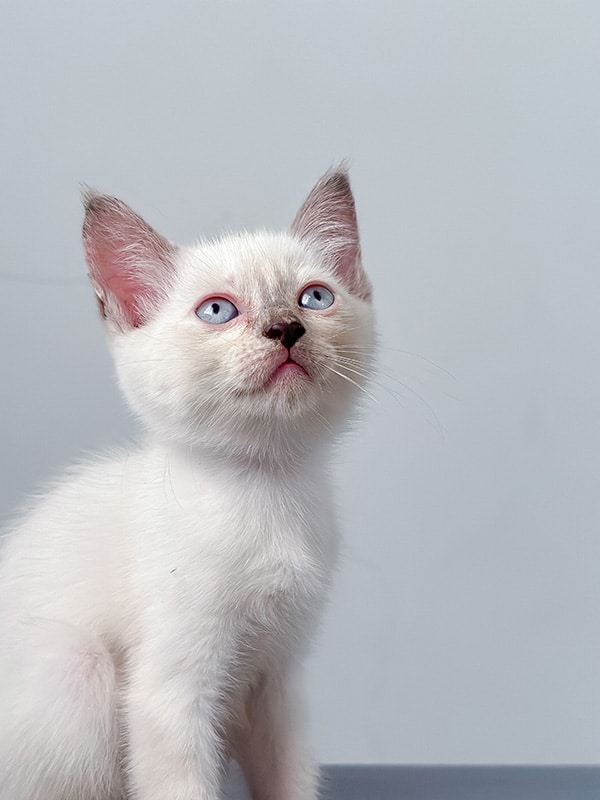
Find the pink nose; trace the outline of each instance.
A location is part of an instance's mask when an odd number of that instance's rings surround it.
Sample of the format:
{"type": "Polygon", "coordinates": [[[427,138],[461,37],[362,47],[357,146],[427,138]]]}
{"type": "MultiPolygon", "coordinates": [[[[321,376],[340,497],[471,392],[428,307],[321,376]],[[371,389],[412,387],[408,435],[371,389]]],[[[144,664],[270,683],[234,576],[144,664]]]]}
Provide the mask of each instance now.
{"type": "Polygon", "coordinates": [[[284,347],[290,349],[305,332],[305,328],[296,319],[289,322],[276,322],[264,331],[264,335],[268,338],[273,339],[279,339],[284,347]]]}

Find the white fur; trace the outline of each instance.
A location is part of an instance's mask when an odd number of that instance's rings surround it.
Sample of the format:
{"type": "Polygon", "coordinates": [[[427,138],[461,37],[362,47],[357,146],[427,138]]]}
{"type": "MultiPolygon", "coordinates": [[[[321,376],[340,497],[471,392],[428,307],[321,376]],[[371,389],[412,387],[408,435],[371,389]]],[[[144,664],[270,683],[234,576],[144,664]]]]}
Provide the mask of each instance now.
{"type": "Polygon", "coordinates": [[[348,289],[332,265],[296,234],[231,236],[215,243],[176,249],[173,284],[163,305],[145,325],[124,330],[106,320],[120,384],[147,432],[142,447],[99,458],[70,472],[12,528],[4,546],[0,572],[0,800],[216,800],[220,797],[223,774],[230,756],[241,763],[255,800],[315,800],[316,774],[297,713],[300,664],[323,607],[337,553],[337,533],[326,470],[332,435],[345,423],[370,367],[373,337],[370,303],[348,289]],[[293,314],[307,330],[292,349],[311,377],[288,376],[271,385],[267,379],[281,359],[282,344],[263,335],[266,326],[293,314]],[[241,315],[226,326],[207,325],[193,311],[204,297],[223,294],[236,300],[241,315]],[[322,312],[298,307],[299,292],[310,283],[325,283],[336,294],[335,306],[322,312]]]}

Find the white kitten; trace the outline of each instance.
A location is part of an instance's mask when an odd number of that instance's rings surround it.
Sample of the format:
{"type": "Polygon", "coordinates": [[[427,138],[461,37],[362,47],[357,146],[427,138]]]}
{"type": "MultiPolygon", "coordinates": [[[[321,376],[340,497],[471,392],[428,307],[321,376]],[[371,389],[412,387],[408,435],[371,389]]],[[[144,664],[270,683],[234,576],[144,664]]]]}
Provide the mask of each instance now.
{"type": "Polygon", "coordinates": [[[327,173],[313,189],[287,234],[244,234],[190,247],[172,246],[122,202],[103,195],[88,195],[84,228],[86,255],[124,394],[145,428],[145,444],[76,468],[41,499],[13,529],[4,546],[0,577],[0,800],[217,800],[229,757],[240,761],[254,800],[314,800],[317,772],[304,742],[296,710],[299,667],[321,613],[337,552],[337,536],[326,465],[333,436],[346,421],[371,365],[373,338],[369,283],[362,269],[353,197],[344,171],[327,173]]]}

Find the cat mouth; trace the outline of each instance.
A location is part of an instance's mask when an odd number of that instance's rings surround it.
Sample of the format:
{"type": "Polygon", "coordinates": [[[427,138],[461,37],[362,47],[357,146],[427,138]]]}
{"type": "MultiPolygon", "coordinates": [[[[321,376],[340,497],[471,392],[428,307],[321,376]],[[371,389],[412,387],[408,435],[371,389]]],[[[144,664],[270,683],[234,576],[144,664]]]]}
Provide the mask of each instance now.
{"type": "Polygon", "coordinates": [[[273,371],[270,376],[269,383],[273,383],[290,378],[306,378],[310,377],[306,369],[289,355],[288,355],[287,359],[279,364],[273,371]]]}

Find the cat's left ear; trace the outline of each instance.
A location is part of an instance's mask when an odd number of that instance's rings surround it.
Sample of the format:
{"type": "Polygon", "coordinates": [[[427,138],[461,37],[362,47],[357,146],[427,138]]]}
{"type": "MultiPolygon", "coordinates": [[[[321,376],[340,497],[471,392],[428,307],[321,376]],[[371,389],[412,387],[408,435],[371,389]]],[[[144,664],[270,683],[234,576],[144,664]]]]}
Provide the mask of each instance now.
{"type": "Polygon", "coordinates": [[[362,266],[357,220],[354,200],[346,170],[340,169],[325,174],[313,188],[297,214],[291,227],[292,233],[307,241],[331,263],[336,274],[349,290],[363,299],[369,300],[371,296],[371,286],[362,266]]]}

